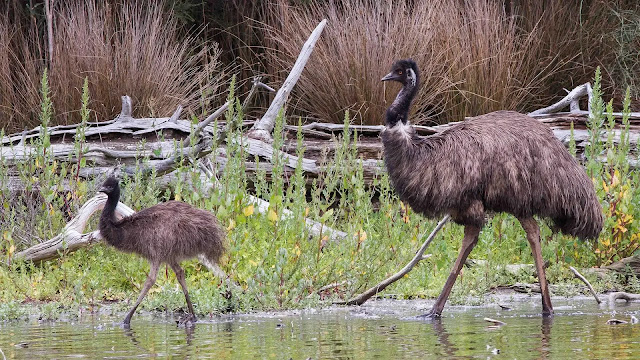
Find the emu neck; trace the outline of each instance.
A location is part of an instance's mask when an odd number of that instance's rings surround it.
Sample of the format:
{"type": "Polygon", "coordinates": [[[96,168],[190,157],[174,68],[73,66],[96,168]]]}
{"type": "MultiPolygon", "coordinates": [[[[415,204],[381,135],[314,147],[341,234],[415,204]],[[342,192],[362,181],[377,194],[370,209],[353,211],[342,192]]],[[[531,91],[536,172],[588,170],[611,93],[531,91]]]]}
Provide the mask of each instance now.
{"type": "Polygon", "coordinates": [[[418,86],[418,81],[414,84],[405,84],[400,91],[391,105],[387,110],[386,115],[386,127],[393,127],[399,122],[406,124],[408,120],[408,116],[412,100],[413,100],[416,95],[418,86]]]}
{"type": "Polygon", "coordinates": [[[113,192],[109,194],[101,215],[99,225],[100,231],[107,242],[114,246],[117,246],[121,239],[119,232],[116,226],[118,221],[115,215],[115,210],[119,201],[120,193],[119,188],[116,188],[113,192]]]}
{"type": "Polygon", "coordinates": [[[102,213],[101,219],[110,220],[114,223],[116,221],[115,214],[115,210],[119,201],[120,193],[119,188],[117,188],[110,194],[109,194],[102,213]]]}

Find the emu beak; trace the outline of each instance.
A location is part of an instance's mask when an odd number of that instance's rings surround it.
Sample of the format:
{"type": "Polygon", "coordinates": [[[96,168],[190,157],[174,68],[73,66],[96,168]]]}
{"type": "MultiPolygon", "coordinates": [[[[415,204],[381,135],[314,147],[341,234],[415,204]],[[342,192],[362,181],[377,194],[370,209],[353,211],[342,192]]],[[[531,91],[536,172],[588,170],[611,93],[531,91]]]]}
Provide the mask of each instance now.
{"type": "Polygon", "coordinates": [[[104,187],[102,187],[97,191],[100,192],[107,193],[108,190],[103,186],[104,187]]]}
{"type": "Polygon", "coordinates": [[[381,80],[382,81],[394,80],[395,74],[392,72],[384,76],[381,80]]]}

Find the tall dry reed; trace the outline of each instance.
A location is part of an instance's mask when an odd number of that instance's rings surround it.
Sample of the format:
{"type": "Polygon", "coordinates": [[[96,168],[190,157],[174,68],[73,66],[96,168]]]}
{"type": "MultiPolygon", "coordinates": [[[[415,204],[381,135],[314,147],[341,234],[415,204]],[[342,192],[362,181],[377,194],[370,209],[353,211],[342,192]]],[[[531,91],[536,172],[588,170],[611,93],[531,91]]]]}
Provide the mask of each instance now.
{"type": "Polygon", "coordinates": [[[454,85],[449,77],[441,76],[447,72],[447,49],[436,46],[438,39],[434,27],[439,11],[438,7],[418,7],[413,9],[404,1],[378,1],[357,0],[314,2],[303,8],[292,7],[286,0],[278,0],[272,9],[267,30],[268,45],[267,57],[270,69],[282,69],[284,75],[291,67],[306,38],[322,18],[328,18],[328,23],[295,89],[296,96],[294,106],[325,121],[341,121],[347,108],[363,123],[380,123],[385,107],[392,101],[397,89],[384,87],[380,80],[394,60],[401,57],[413,57],[421,66],[423,89],[416,100],[417,109],[437,110],[442,101],[441,94],[452,89],[454,85]]]}
{"type": "MultiPolygon", "coordinates": [[[[185,107],[187,113],[202,115],[225,96],[219,96],[225,72],[219,60],[220,51],[215,43],[199,43],[194,35],[180,36],[180,30],[173,14],[162,1],[134,2],[104,2],[96,0],[76,0],[56,3],[54,10],[54,49],[49,71],[55,114],[54,124],[78,122],[83,80],[87,76],[92,102],[90,106],[94,113],[94,120],[109,120],[121,110],[121,95],[130,95],[134,103],[134,116],[169,116],[179,104],[185,107]]],[[[15,39],[8,46],[0,45],[0,60],[7,59],[8,66],[0,65],[0,79],[13,79],[3,89],[2,105],[5,110],[7,101],[13,106],[2,114],[0,125],[8,130],[15,130],[38,124],[40,97],[37,91],[40,79],[46,65],[39,50],[46,42],[46,36],[41,32],[35,37],[25,37],[25,31],[13,32],[5,24],[11,24],[6,15],[0,22],[0,44],[5,44],[7,37],[15,39]],[[5,98],[4,92],[11,94],[5,98]]],[[[34,16],[34,21],[43,19],[34,16]]]]}
{"type": "Polygon", "coordinates": [[[581,72],[577,65],[585,30],[580,27],[581,11],[579,4],[553,1],[515,6],[509,2],[486,0],[438,0],[427,2],[380,0],[312,1],[306,6],[292,6],[287,0],[276,0],[267,20],[268,57],[270,69],[289,69],[309,33],[321,19],[328,18],[328,24],[297,86],[293,106],[322,120],[339,121],[345,109],[356,111],[361,122],[371,124],[381,124],[383,110],[391,101],[396,89],[388,89],[378,81],[396,58],[411,57],[417,61],[422,71],[423,84],[413,118],[418,121],[448,122],[500,109],[525,111],[548,103],[563,86],[568,87],[592,74],[592,67],[581,72]]]}
{"type": "Polygon", "coordinates": [[[89,77],[90,94],[100,102],[92,104],[92,108],[102,114],[114,114],[120,110],[120,95],[127,94],[132,97],[140,115],[169,116],[180,103],[193,112],[201,112],[203,106],[219,97],[220,74],[219,51],[215,44],[196,44],[194,37],[179,38],[176,22],[171,13],[165,12],[161,2],[151,2],[144,7],[134,2],[125,2],[116,10],[95,0],[88,0],[81,2],[70,2],[58,12],[52,76],[52,83],[55,95],[54,102],[59,110],[62,105],[67,111],[78,109],[83,77],[89,77]]]}
{"type": "Polygon", "coordinates": [[[42,72],[42,63],[38,47],[33,45],[37,35],[28,28],[22,27],[20,22],[3,12],[0,16],[0,127],[9,130],[21,130],[25,127],[34,126],[40,123],[37,116],[40,110],[39,83],[42,72]]]}

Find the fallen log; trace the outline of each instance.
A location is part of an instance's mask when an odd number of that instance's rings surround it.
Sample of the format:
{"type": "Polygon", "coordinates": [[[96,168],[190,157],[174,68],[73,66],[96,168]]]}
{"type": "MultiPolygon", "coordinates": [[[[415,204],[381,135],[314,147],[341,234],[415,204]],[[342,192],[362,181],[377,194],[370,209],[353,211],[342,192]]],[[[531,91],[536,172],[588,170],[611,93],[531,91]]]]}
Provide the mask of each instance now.
{"type": "Polygon", "coordinates": [[[616,292],[609,294],[609,303],[614,305],[617,300],[624,300],[628,302],[633,301],[640,301],[640,294],[634,294],[623,292],[616,292]]]}
{"type": "Polygon", "coordinates": [[[640,255],[632,255],[632,256],[622,259],[603,268],[626,274],[633,274],[636,276],[640,276],[640,255]]]}
{"type": "Polygon", "coordinates": [[[570,112],[580,111],[579,100],[586,95],[588,96],[588,106],[589,112],[591,108],[592,94],[592,89],[590,83],[585,83],[575,88],[571,91],[562,99],[556,103],[547,107],[534,111],[528,114],[531,116],[554,113],[559,111],[568,106],[570,107],[570,112]]]}
{"type": "MultiPolygon", "coordinates": [[[[105,166],[117,164],[118,158],[128,159],[133,163],[141,159],[163,160],[172,155],[179,141],[188,138],[192,129],[191,121],[179,120],[175,123],[166,118],[138,119],[134,121],[117,124],[108,121],[106,125],[93,125],[87,128],[87,145],[89,150],[83,155],[89,165],[105,166]],[[147,143],[144,148],[139,147],[141,138],[147,143]],[[156,136],[163,131],[163,138],[156,136]],[[123,154],[119,154],[115,151],[127,151],[123,154]],[[104,141],[108,139],[108,146],[104,141]]],[[[315,173],[323,156],[330,158],[340,143],[331,139],[345,131],[343,125],[314,123],[309,127],[302,126],[303,132],[313,131],[316,135],[310,135],[304,139],[305,153],[304,166],[310,173],[315,173]]],[[[582,153],[589,139],[586,124],[587,119],[582,115],[564,115],[538,119],[550,127],[557,138],[567,146],[571,137],[570,124],[574,123],[574,138],[578,154],[582,153]]],[[[371,126],[364,130],[365,126],[352,125],[348,127],[349,131],[357,132],[359,137],[357,147],[358,156],[365,160],[382,160],[382,144],[378,137],[384,126],[371,126]]],[[[24,161],[34,154],[36,148],[27,143],[19,144],[22,134],[5,136],[1,141],[6,145],[0,147],[0,158],[9,163],[24,161]]],[[[62,142],[64,134],[75,134],[76,128],[59,130],[49,130],[52,137],[51,154],[58,160],[76,161],[74,143],[62,142]]],[[[640,121],[632,119],[629,137],[631,150],[630,159],[633,164],[637,156],[634,152],[640,140],[640,121]]],[[[293,157],[288,157],[290,164],[295,164],[296,154],[295,126],[286,126],[291,138],[286,140],[281,151],[293,157]]],[[[253,139],[249,143],[252,154],[267,158],[273,155],[273,148],[267,143],[253,139]]],[[[424,135],[430,135],[447,129],[452,125],[441,125],[432,127],[415,127],[424,135]]],[[[213,137],[214,129],[209,123],[202,131],[202,137],[213,137]]],[[[225,123],[220,121],[215,132],[219,135],[224,134],[225,123]]],[[[621,129],[614,129],[614,143],[619,140],[621,129]]],[[[243,126],[250,126],[254,122],[246,121],[243,126]]],[[[606,134],[601,139],[606,142],[606,134]]]]}
{"type": "MultiPolygon", "coordinates": [[[[53,238],[26,249],[15,254],[12,260],[43,261],[56,258],[63,254],[72,252],[80,248],[88,246],[103,239],[98,229],[89,233],[83,233],[89,220],[93,214],[103,208],[107,198],[104,193],[99,193],[87,201],[81,208],[78,213],[64,228],[62,232],[53,238]]],[[[136,212],[122,203],[118,203],[115,213],[118,218],[129,216],[136,212]]]]}

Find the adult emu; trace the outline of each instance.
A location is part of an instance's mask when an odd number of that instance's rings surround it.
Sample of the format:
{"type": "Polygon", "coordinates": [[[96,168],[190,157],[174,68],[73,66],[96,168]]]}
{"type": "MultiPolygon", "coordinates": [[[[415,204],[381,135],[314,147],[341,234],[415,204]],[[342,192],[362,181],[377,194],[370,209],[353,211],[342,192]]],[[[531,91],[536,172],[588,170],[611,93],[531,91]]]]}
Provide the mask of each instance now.
{"type": "Polygon", "coordinates": [[[115,212],[120,196],[119,181],[114,177],[109,177],[99,191],[104,192],[108,197],[100,218],[99,227],[101,234],[108,243],[121,251],[135,253],[147,259],[150,263],[150,271],[136,302],[124,319],[124,325],[129,326],[131,318],[151,287],[155,282],[160,265],[165,262],[172,268],[183,291],[190,314],[189,321],[195,321],[195,314],[187,289],[184,272],[180,265],[182,261],[203,254],[212,264],[217,264],[225,250],[224,243],[225,234],[220,226],[216,217],[209,212],[178,201],[171,201],[150,207],[120,220],[116,219],[115,212]]]}
{"type": "Polygon", "coordinates": [[[382,135],[385,164],[394,187],[402,201],[406,202],[417,212],[431,218],[449,213],[453,221],[465,227],[461,250],[441,293],[433,307],[424,317],[439,317],[461,268],[477,242],[488,212],[505,212],[515,215],[524,229],[533,254],[542,293],[542,313],[549,316],[553,314],[541,253],[539,228],[533,215],[551,219],[563,233],[583,238],[596,238],[604,225],[602,211],[591,181],[583,169],[554,136],[549,128],[532,118],[516,112],[499,111],[465,120],[440,133],[427,137],[419,137],[408,121],[409,108],[420,84],[419,72],[415,62],[409,59],[395,62],[390,72],[381,81],[400,81],[402,88],[386,113],[386,127],[382,135]]]}

